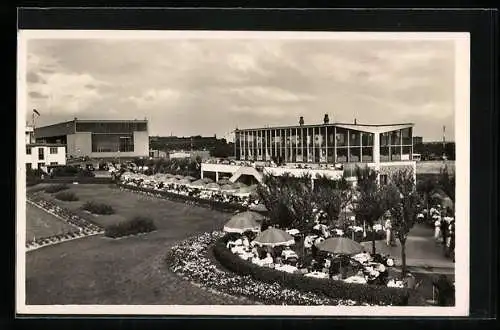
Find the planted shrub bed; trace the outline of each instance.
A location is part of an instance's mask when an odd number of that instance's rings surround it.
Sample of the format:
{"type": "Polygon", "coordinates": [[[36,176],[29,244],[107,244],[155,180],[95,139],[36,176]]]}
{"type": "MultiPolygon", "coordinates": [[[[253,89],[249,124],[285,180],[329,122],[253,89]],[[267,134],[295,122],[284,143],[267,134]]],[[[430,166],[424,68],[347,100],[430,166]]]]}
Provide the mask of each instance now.
{"type": "Polygon", "coordinates": [[[99,203],[92,201],[87,201],[82,207],[82,209],[87,211],[93,214],[104,215],[110,215],[115,213],[114,209],[109,205],[103,203],[99,203]]]}
{"type": "Polygon", "coordinates": [[[45,188],[45,192],[48,193],[56,193],[65,190],[70,189],[68,188],[70,187],[65,184],[55,184],[57,185],[52,185],[45,188]]]}
{"type": "Polygon", "coordinates": [[[217,267],[213,260],[212,248],[214,243],[225,235],[217,231],[210,233],[205,233],[188,239],[173,247],[167,255],[166,261],[170,269],[187,280],[196,283],[213,290],[235,296],[244,297],[270,305],[319,305],[342,306],[368,306],[371,304],[345,299],[335,299],[312,292],[307,292],[285,287],[279,282],[268,283],[256,280],[249,275],[236,274],[217,267]]]}
{"type": "Polygon", "coordinates": [[[382,305],[404,306],[409,305],[421,305],[421,300],[415,290],[396,288],[391,288],[383,286],[349,283],[328,279],[319,279],[306,277],[301,274],[291,274],[268,268],[260,267],[240,258],[227,249],[226,245],[228,236],[224,236],[215,243],[213,250],[215,256],[220,263],[229,270],[237,274],[244,276],[249,276],[253,279],[267,283],[278,283],[288,288],[298,290],[304,292],[311,292],[323,295],[333,299],[338,299],[351,300],[369,304],[382,305]]]}
{"type": "Polygon", "coordinates": [[[111,225],[105,228],[105,236],[113,238],[117,238],[121,237],[150,232],[156,230],[156,226],[152,219],[145,217],[141,216],[137,216],[131,219],[117,224],[111,225]]]}
{"type": "Polygon", "coordinates": [[[64,191],[57,193],[55,196],[56,199],[63,201],[78,201],[79,199],[73,192],[69,192],[64,191]]]}

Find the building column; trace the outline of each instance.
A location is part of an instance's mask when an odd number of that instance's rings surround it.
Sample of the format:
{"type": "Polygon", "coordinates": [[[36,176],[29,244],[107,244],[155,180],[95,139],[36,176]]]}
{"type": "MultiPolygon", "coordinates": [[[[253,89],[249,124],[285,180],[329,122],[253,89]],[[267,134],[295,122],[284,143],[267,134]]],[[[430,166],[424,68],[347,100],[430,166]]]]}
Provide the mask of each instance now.
{"type": "Polygon", "coordinates": [[[220,181],[219,180],[219,172],[217,171],[215,172],[216,176],[216,182],[220,181]]]}
{"type": "Polygon", "coordinates": [[[204,172],[205,171],[201,170],[201,179],[205,178],[204,177],[204,172]]]}
{"type": "MultiPolygon", "coordinates": [[[[376,132],[378,133],[374,133],[373,153],[373,160],[375,164],[375,169],[378,173],[380,170],[380,133],[376,132]]],[[[380,184],[380,174],[377,174],[377,183],[380,184]]]]}

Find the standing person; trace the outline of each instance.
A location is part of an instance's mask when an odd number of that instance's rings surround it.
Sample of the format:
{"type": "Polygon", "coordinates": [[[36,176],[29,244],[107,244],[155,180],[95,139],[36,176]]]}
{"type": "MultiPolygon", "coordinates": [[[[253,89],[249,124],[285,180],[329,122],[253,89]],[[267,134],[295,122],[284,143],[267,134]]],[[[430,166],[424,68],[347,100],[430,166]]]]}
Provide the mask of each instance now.
{"type": "Polygon", "coordinates": [[[433,217],[435,221],[434,224],[435,229],[434,236],[436,242],[437,244],[441,235],[441,220],[439,216],[438,215],[434,215],[433,217]]]}
{"type": "Polygon", "coordinates": [[[387,219],[386,219],[384,228],[386,232],[386,244],[387,246],[391,246],[392,240],[391,233],[392,235],[392,226],[390,218],[386,214],[387,219]]]}

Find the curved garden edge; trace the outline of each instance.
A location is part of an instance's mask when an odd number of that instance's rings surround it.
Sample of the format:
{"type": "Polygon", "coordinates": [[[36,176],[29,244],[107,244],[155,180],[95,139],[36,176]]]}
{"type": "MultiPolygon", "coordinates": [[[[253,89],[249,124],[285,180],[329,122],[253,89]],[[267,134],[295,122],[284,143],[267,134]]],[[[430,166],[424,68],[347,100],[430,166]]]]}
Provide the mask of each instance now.
{"type": "MultiPolygon", "coordinates": [[[[79,232],[71,233],[67,233],[55,235],[47,237],[40,238],[34,241],[25,243],[26,252],[34,251],[42,248],[71,241],[82,238],[104,234],[104,230],[100,227],[99,230],[91,230],[77,226],[61,216],[31,200],[27,197],[26,202],[33,206],[38,208],[50,214],[60,220],[71,225],[80,230],[79,232]]],[[[86,220],[80,219],[84,221],[86,220]]]]}
{"type": "Polygon", "coordinates": [[[269,305],[280,305],[355,306],[369,306],[374,304],[346,299],[332,298],[320,293],[286,287],[277,281],[270,283],[257,280],[249,275],[237,274],[218,266],[218,261],[214,260],[215,256],[210,253],[214,243],[218,241],[225,235],[221,232],[211,232],[192,237],[179,243],[168,252],[166,258],[166,263],[171,270],[190,282],[203,286],[207,289],[233,296],[244,297],[254,301],[269,305]]]}

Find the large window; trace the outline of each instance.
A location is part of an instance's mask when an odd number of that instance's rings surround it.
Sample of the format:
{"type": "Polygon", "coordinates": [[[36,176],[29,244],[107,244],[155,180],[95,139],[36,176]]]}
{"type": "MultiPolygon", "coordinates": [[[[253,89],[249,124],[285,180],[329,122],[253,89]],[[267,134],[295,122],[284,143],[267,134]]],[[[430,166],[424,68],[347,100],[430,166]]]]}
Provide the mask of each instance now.
{"type": "Polygon", "coordinates": [[[336,130],[336,145],[339,147],[343,146],[347,146],[348,135],[348,131],[346,129],[337,127],[336,130]]]}
{"type": "Polygon", "coordinates": [[[92,134],[92,152],[134,152],[134,143],[133,134],[92,134]]]}
{"type": "Polygon", "coordinates": [[[29,155],[31,154],[31,149],[33,148],[29,147],[26,147],[26,154],[29,155]]]}
{"type": "Polygon", "coordinates": [[[386,146],[390,144],[389,141],[389,133],[381,133],[380,136],[380,145],[382,146],[386,146]]]}
{"type": "Polygon", "coordinates": [[[58,148],[56,147],[50,147],[50,154],[57,154],[58,152],[58,148]]]}
{"type": "Polygon", "coordinates": [[[381,146],[380,149],[380,161],[389,161],[389,147],[385,146],[381,146]]]}
{"type": "Polygon", "coordinates": [[[348,148],[337,148],[337,162],[342,163],[347,162],[348,150],[348,148]]]}
{"type": "Polygon", "coordinates": [[[401,130],[402,138],[402,144],[405,145],[412,145],[412,128],[410,127],[401,130]]]}
{"type": "Polygon", "coordinates": [[[350,153],[349,162],[360,162],[361,160],[361,148],[359,147],[352,147],[348,149],[350,153]]]}
{"type": "Polygon", "coordinates": [[[358,131],[350,130],[349,145],[352,146],[360,146],[361,140],[361,133],[358,131]]]}
{"type": "Polygon", "coordinates": [[[362,150],[362,162],[372,162],[373,160],[373,147],[363,147],[362,150]]]}
{"type": "Polygon", "coordinates": [[[373,146],[374,142],[374,134],[372,133],[367,133],[363,132],[362,135],[362,143],[363,147],[368,146],[373,146]]]}
{"type": "Polygon", "coordinates": [[[38,150],[38,159],[40,160],[44,160],[44,149],[43,147],[39,147],[38,150]]]}

